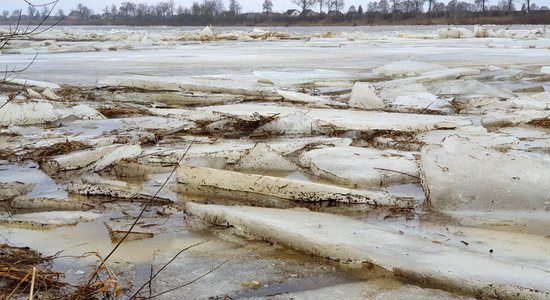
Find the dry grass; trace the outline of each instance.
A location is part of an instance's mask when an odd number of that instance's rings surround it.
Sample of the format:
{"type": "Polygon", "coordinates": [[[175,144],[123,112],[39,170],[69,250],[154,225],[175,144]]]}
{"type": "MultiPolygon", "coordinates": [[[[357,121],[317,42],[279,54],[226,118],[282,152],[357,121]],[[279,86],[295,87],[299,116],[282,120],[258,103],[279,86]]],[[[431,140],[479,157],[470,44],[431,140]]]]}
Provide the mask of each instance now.
{"type": "Polygon", "coordinates": [[[53,260],[53,257],[43,257],[41,254],[26,247],[16,247],[6,244],[0,244],[0,299],[8,299],[15,295],[27,293],[31,292],[31,284],[33,287],[33,292],[45,292],[50,293],[62,289],[68,285],[60,281],[61,273],[54,272],[46,265],[53,260]]]}
{"type": "Polygon", "coordinates": [[[537,127],[548,128],[550,128],[550,119],[536,119],[532,121],[527,124],[537,127]]]}
{"type": "Polygon", "coordinates": [[[0,150],[0,160],[7,160],[15,156],[16,154],[13,150],[9,149],[5,149],[7,150],[0,150]]]}
{"type": "Polygon", "coordinates": [[[128,106],[106,106],[96,109],[107,118],[116,118],[128,116],[145,115],[150,115],[150,114],[146,109],[128,106]]]}
{"type": "Polygon", "coordinates": [[[57,143],[51,146],[39,148],[33,151],[32,153],[28,154],[26,158],[32,159],[38,162],[40,162],[49,157],[59,155],[70,153],[76,151],[84,150],[90,148],[90,146],[84,143],[77,141],[67,141],[65,142],[57,143]]]}

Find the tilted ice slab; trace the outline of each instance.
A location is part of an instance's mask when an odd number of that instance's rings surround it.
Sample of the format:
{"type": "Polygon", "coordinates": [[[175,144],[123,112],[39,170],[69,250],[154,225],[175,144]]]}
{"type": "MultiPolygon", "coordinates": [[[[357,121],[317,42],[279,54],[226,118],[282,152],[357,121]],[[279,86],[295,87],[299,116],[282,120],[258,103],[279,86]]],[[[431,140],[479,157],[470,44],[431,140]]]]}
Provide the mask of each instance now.
{"type": "Polygon", "coordinates": [[[402,112],[433,111],[439,111],[448,112],[450,109],[449,103],[446,101],[429,92],[422,84],[414,83],[405,83],[403,84],[390,81],[376,84],[361,82],[356,82],[353,87],[349,102],[349,105],[356,108],[369,110],[385,108],[389,110],[402,112]]]}
{"type": "Polygon", "coordinates": [[[516,111],[518,110],[523,111],[546,111],[550,110],[550,93],[544,92],[539,94],[509,98],[503,101],[496,98],[478,101],[470,100],[464,99],[466,100],[455,101],[454,105],[459,104],[465,108],[461,110],[461,113],[478,113],[490,115],[495,112],[516,111]]]}
{"type": "Polygon", "coordinates": [[[55,90],[57,90],[61,88],[58,84],[48,82],[32,80],[24,79],[20,78],[16,78],[14,79],[10,79],[6,81],[6,84],[11,85],[15,85],[27,87],[34,87],[55,90]]]}
{"type": "Polygon", "coordinates": [[[293,249],[343,262],[373,264],[411,281],[480,297],[494,297],[504,299],[544,299],[550,296],[550,271],[535,258],[516,252],[513,257],[507,256],[502,257],[432,242],[432,240],[401,233],[396,229],[392,229],[355,220],[342,216],[297,210],[288,210],[248,207],[233,207],[187,203],[186,211],[215,224],[230,224],[239,230],[263,239],[278,243],[293,249]]]}
{"type": "Polygon", "coordinates": [[[423,73],[436,70],[446,69],[448,68],[442,65],[423,62],[417,61],[412,61],[404,60],[390,63],[380,67],[373,69],[373,73],[393,77],[403,77],[418,76],[423,73]]]}
{"type": "Polygon", "coordinates": [[[90,212],[57,211],[52,212],[43,212],[14,215],[8,218],[0,218],[0,225],[14,227],[33,229],[50,229],[62,226],[74,226],[81,222],[91,221],[103,215],[91,212],[90,212]]]}
{"type": "Polygon", "coordinates": [[[297,171],[297,166],[285,158],[279,153],[273,150],[265,143],[258,143],[238,160],[235,165],[235,169],[239,170],[278,171],[297,171]]]}
{"type": "Polygon", "coordinates": [[[397,84],[424,83],[434,82],[448,80],[454,80],[465,76],[478,75],[481,73],[478,69],[461,67],[451,68],[447,69],[430,71],[416,77],[411,77],[402,79],[398,79],[390,82],[390,83],[397,84]]]}
{"type": "Polygon", "coordinates": [[[314,83],[317,85],[323,85],[329,83],[341,85],[347,84],[351,81],[361,78],[361,76],[357,74],[353,74],[337,71],[317,69],[308,72],[298,71],[293,72],[277,71],[257,71],[253,72],[259,79],[272,83],[277,86],[284,87],[307,85],[310,85],[314,83]]]}
{"type": "Polygon", "coordinates": [[[68,135],[73,137],[73,140],[79,140],[86,141],[94,138],[105,137],[110,133],[116,132],[116,136],[129,132],[133,134],[137,131],[142,130],[177,131],[191,128],[195,125],[191,122],[183,119],[170,118],[162,117],[148,116],[146,117],[133,117],[113,119],[93,120],[78,120],[57,129],[52,130],[52,134],[68,135]]]}
{"type": "Polygon", "coordinates": [[[502,38],[525,39],[548,38],[550,37],[550,33],[544,28],[537,28],[530,30],[519,30],[501,29],[495,30],[477,25],[474,28],[474,33],[475,37],[480,38],[488,37],[497,38],[502,38]]]}
{"type": "Polygon", "coordinates": [[[319,96],[313,96],[308,94],[291,91],[281,90],[277,90],[277,93],[284,98],[284,100],[308,105],[311,107],[326,107],[330,105],[334,104],[334,102],[327,98],[319,96]]]}
{"type": "Polygon", "coordinates": [[[329,109],[302,109],[272,105],[248,104],[235,104],[237,105],[214,106],[200,109],[203,110],[217,112],[240,117],[251,117],[257,114],[264,116],[271,116],[278,115],[282,116],[297,112],[301,112],[316,122],[320,129],[329,132],[340,130],[344,131],[349,130],[365,131],[374,130],[407,131],[411,132],[438,129],[450,129],[470,125],[473,123],[468,119],[463,117],[416,114],[377,112],[371,111],[360,111],[329,109]]]}
{"type": "Polygon", "coordinates": [[[272,196],[288,200],[312,202],[323,201],[333,201],[349,203],[363,203],[373,205],[386,205],[404,207],[410,207],[413,203],[408,199],[393,196],[387,193],[372,191],[351,189],[330,185],[309,182],[299,181],[276,177],[242,173],[208,168],[180,167],[177,173],[177,179],[179,183],[185,184],[198,187],[202,186],[219,188],[224,190],[272,196]]]}
{"type": "MultiPolygon", "coordinates": [[[[408,285],[400,287],[388,288],[383,281],[379,283],[375,280],[369,280],[358,282],[345,284],[333,285],[317,289],[291,292],[280,293],[273,296],[269,296],[269,299],[276,300],[286,300],[290,299],[299,300],[339,299],[354,300],[366,300],[364,299],[377,300],[406,299],[423,300],[466,300],[471,298],[458,296],[441,290],[429,289],[408,285]]],[[[249,300],[257,300],[264,299],[263,297],[256,297],[249,300]]]]}
{"type": "MultiPolygon", "coordinates": [[[[252,149],[258,145],[257,141],[244,139],[232,140],[217,139],[216,142],[203,144],[196,142],[188,149],[188,145],[176,148],[172,147],[168,148],[154,148],[146,149],[139,160],[146,163],[176,163],[180,162],[181,165],[207,167],[223,169],[228,165],[232,165],[237,164],[239,160],[248,154],[252,149]]],[[[348,146],[353,140],[345,138],[312,137],[308,138],[282,138],[270,139],[264,142],[270,150],[274,151],[280,155],[286,155],[300,150],[308,146],[315,147],[338,146],[348,146]]],[[[275,166],[266,165],[264,169],[266,171],[275,166]]]]}
{"type": "Polygon", "coordinates": [[[437,32],[438,36],[443,39],[464,38],[473,38],[475,34],[471,31],[464,28],[443,28],[445,29],[439,29],[437,32]]]}
{"type": "Polygon", "coordinates": [[[503,210],[546,211],[550,209],[550,185],[546,183],[550,175],[550,157],[539,156],[526,153],[503,153],[497,150],[486,148],[465,138],[453,136],[446,139],[439,145],[426,146],[422,149],[420,166],[423,188],[426,194],[427,202],[432,208],[440,210],[489,210],[496,211],[503,210]]]}
{"type": "Polygon", "coordinates": [[[498,130],[500,132],[504,134],[508,134],[515,137],[519,139],[519,143],[512,149],[515,149],[524,151],[535,152],[550,153],[550,129],[531,127],[533,126],[523,126],[519,127],[512,127],[502,128],[498,130]]]}
{"type": "Polygon", "coordinates": [[[413,153],[409,153],[397,151],[383,151],[369,148],[353,147],[333,147],[313,150],[305,153],[300,157],[301,164],[306,167],[311,168],[315,175],[352,187],[357,187],[378,188],[392,184],[415,182],[419,182],[419,170],[413,153]]]}
{"type": "Polygon", "coordinates": [[[57,103],[40,100],[30,100],[26,101],[11,101],[5,104],[0,101],[0,126],[15,126],[26,125],[41,124],[66,118],[71,117],[88,120],[102,119],[106,118],[103,115],[94,109],[86,105],[82,104],[70,107],[57,103]]]}
{"type": "Polygon", "coordinates": [[[263,135],[272,136],[282,135],[287,136],[310,136],[314,135],[320,131],[315,120],[308,116],[306,112],[297,111],[297,112],[282,116],[257,128],[254,132],[254,135],[261,136],[263,135]]]}
{"type": "Polygon", "coordinates": [[[109,76],[98,79],[97,83],[102,86],[107,86],[142,89],[152,91],[172,91],[193,92],[222,93],[255,96],[271,96],[275,94],[273,87],[262,85],[254,81],[244,80],[248,77],[242,77],[243,80],[232,80],[226,76],[222,76],[214,77],[210,76],[196,77],[166,77],[135,75],[129,76],[109,76]]]}
{"type": "Polygon", "coordinates": [[[138,145],[113,145],[109,146],[101,147],[95,149],[79,151],[50,158],[41,165],[43,169],[50,173],[54,173],[60,171],[67,171],[80,169],[88,167],[93,171],[99,171],[121,160],[135,158],[141,154],[141,147],[138,145]]]}
{"type": "Polygon", "coordinates": [[[454,136],[464,138],[471,142],[475,142],[484,147],[500,150],[508,150],[519,144],[520,142],[518,138],[512,135],[503,133],[489,132],[484,128],[480,126],[474,126],[470,127],[466,127],[455,130],[437,130],[424,132],[417,134],[417,139],[429,145],[434,144],[441,144],[448,138],[454,136]]]}
{"type": "Polygon", "coordinates": [[[458,81],[453,81],[434,84],[429,90],[434,93],[440,95],[468,95],[487,96],[501,98],[512,98],[517,96],[513,93],[475,80],[456,80],[458,81]]]}
{"type": "Polygon", "coordinates": [[[497,112],[491,113],[482,118],[481,122],[484,127],[491,128],[500,127],[515,126],[532,122],[538,120],[550,120],[550,111],[526,110],[511,112],[497,112]]]}

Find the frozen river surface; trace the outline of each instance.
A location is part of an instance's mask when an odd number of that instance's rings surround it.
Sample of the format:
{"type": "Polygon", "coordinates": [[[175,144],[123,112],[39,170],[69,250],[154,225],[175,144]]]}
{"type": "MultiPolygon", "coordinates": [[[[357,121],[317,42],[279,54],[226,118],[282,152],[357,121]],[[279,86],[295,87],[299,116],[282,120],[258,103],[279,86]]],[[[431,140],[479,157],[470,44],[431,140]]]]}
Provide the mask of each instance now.
{"type": "MultiPolygon", "coordinates": [[[[122,27],[55,27],[29,39],[14,40],[1,50],[0,65],[9,69],[29,67],[18,78],[9,77],[0,87],[0,242],[31,247],[49,256],[61,250],[74,257],[93,250],[105,256],[124,235],[139,214],[141,219],[107,264],[116,274],[128,297],[183,248],[199,242],[167,266],[142,293],[169,299],[282,299],[446,299],[490,298],[509,299],[547,299],[550,295],[550,184],[550,34],[545,27],[535,26],[472,26],[461,28],[432,26],[233,28],[122,27]]],[[[73,284],[89,274],[93,258],[75,261],[61,258],[53,264],[73,284]]]]}

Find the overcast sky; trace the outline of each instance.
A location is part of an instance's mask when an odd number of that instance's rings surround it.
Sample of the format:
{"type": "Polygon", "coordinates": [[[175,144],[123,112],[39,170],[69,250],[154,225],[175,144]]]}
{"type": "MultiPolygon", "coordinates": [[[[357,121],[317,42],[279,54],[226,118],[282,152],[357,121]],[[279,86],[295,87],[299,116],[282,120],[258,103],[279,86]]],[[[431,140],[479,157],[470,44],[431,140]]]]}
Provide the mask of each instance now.
{"type": "MultiPolygon", "coordinates": [[[[59,0],[58,7],[62,9],[67,13],[79,3],[81,3],[92,9],[97,13],[100,13],[105,5],[110,4],[119,4],[130,0],[95,0],[91,1],[81,0],[59,0]]],[[[26,3],[22,0],[0,0],[0,11],[7,10],[11,11],[22,8],[25,13],[26,9],[26,3]]],[[[263,0],[238,0],[242,7],[242,11],[245,12],[253,11],[258,12],[262,10],[262,6],[263,0]]],[[[285,11],[290,8],[298,8],[289,0],[272,0],[274,5],[273,10],[280,12],[285,11]]],[[[368,2],[368,0],[346,0],[346,10],[351,5],[362,5],[365,9],[368,2]]],[[[176,6],[181,5],[185,7],[190,7],[194,0],[174,0],[176,6]]],[[[550,6],[550,0],[531,0],[531,3],[535,3],[540,6],[543,5],[550,6]]],[[[138,3],[145,2],[150,4],[160,2],[159,0],[134,0],[133,2],[138,3]]],[[[51,2],[51,0],[31,0],[38,4],[51,2]]],[[[492,4],[498,2],[498,0],[488,0],[492,4]]],[[[523,0],[516,0],[520,7],[523,0]]],[[[224,0],[227,8],[229,0],[224,0]]],[[[443,0],[443,2],[448,2],[448,0],[443,0]]],[[[318,6],[314,8],[318,11],[318,6]]]]}

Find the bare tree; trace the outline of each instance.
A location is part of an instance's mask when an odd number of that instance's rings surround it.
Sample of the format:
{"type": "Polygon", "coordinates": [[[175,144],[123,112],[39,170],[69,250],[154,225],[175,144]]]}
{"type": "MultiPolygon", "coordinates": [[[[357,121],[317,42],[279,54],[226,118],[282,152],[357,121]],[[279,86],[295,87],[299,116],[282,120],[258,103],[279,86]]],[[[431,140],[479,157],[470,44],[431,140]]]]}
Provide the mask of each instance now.
{"type": "Polygon", "coordinates": [[[389,4],[387,0],[380,0],[378,4],[378,9],[381,13],[386,14],[390,12],[390,8],[389,4]]]}
{"type": "MultiPolygon", "coordinates": [[[[474,3],[479,9],[479,11],[484,12],[486,11],[486,4],[487,0],[475,0],[474,3]]],[[[530,0],[526,0],[528,1],[530,0]]]]}
{"type": "Polygon", "coordinates": [[[8,17],[10,14],[9,10],[4,10],[2,13],[2,14],[4,18],[8,18],[8,17]]]}
{"type": "Polygon", "coordinates": [[[427,0],[412,0],[413,8],[414,15],[416,15],[420,13],[422,13],[422,9],[424,5],[427,0]]]}
{"type": "Polygon", "coordinates": [[[390,0],[392,4],[392,12],[393,14],[397,14],[398,10],[399,11],[401,3],[401,0],[390,0]]]}
{"type": "Polygon", "coordinates": [[[93,11],[86,6],[81,3],[79,3],[76,8],[76,11],[78,11],[80,15],[83,19],[88,19],[93,15],[93,11]]]}
{"type": "Polygon", "coordinates": [[[343,0],[330,0],[329,3],[329,11],[342,11],[345,5],[345,1],[343,0]]]}
{"type": "Polygon", "coordinates": [[[327,0],[317,0],[317,1],[319,5],[319,13],[322,14],[323,12],[323,7],[325,4],[327,0]]]}
{"type": "Polygon", "coordinates": [[[229,7],[229,13],[235,16],[240,14],[242,9],[241,6],[237,0],[230,0],[229,7]]]}
{"type": "Polygon", "coordinates": [[[434,1],[435,0],[428,0],[428,15],[431,16],[432,9],[434,1]]]}
{"type": "Polygon", "coordinates": [[[35,6],[29,5],[27,11],[27,13],[28,17],[32,19],[37,13],[37,8],[35,6]]]}
{"type": "Polygon", "coordinates": [[[512,12],[510,11],[515,10],[514,1],[515,0],[508,0],[508,6],[507,8],[508,12],[512,12]]]}
{"type": "Polygon", "coordinates": [[[308,9],[312,6],[318,1],[316,0],[292,0],[292,4],[293,3],[301,8],[302,13],[303,12],[308,9]]]}
{"type": "Polygon", "coordinates": [[[136,12],[137,8],[136,4],[132,2],[124,2],[120,5],[119,10],[119,15],[124,18],[127,18],[136,16],[136,12]]]}
{"type": "Polygon", "coordinates": [[[273,4],[271,0],[265,0],[263,3],[263,12],[266,13],[271,13],[273,9],[273,4]]]}
{"type": "MultiPolygon", "coordinates": [[[[35,8],[31,11],[36,12],[36,8],[46,6],[51,3],[53,5],[37,25],[33,25],[29,24],[24,26],[21,25],[21,19],[22,17],[21,10],[15,10],[11,15],[18,18],[16,23],[14,26],[10,26],[8,30],[0,33],[0,50],[6,47],[12,40],[21,39],[28,39],[33,36],[43,32],[58,24],[62,20],[60,19],[51,26],[44,27],[45,23],[58,3],[58,0],[53,0],[55,1],[46,4],[38,5],[33,4],[30,0],[24,0],[29,6],[35,8]]],[[[38,52],[31,61],[23,68],[10,68],[6,65],[3,71],[0,71],[3,75],[0,79],[0,91],[4,85],[17,78],[35,62],[38,52]]],[[[11,96],[0,108],[7,104],[12,98],[11,96]]]]}

